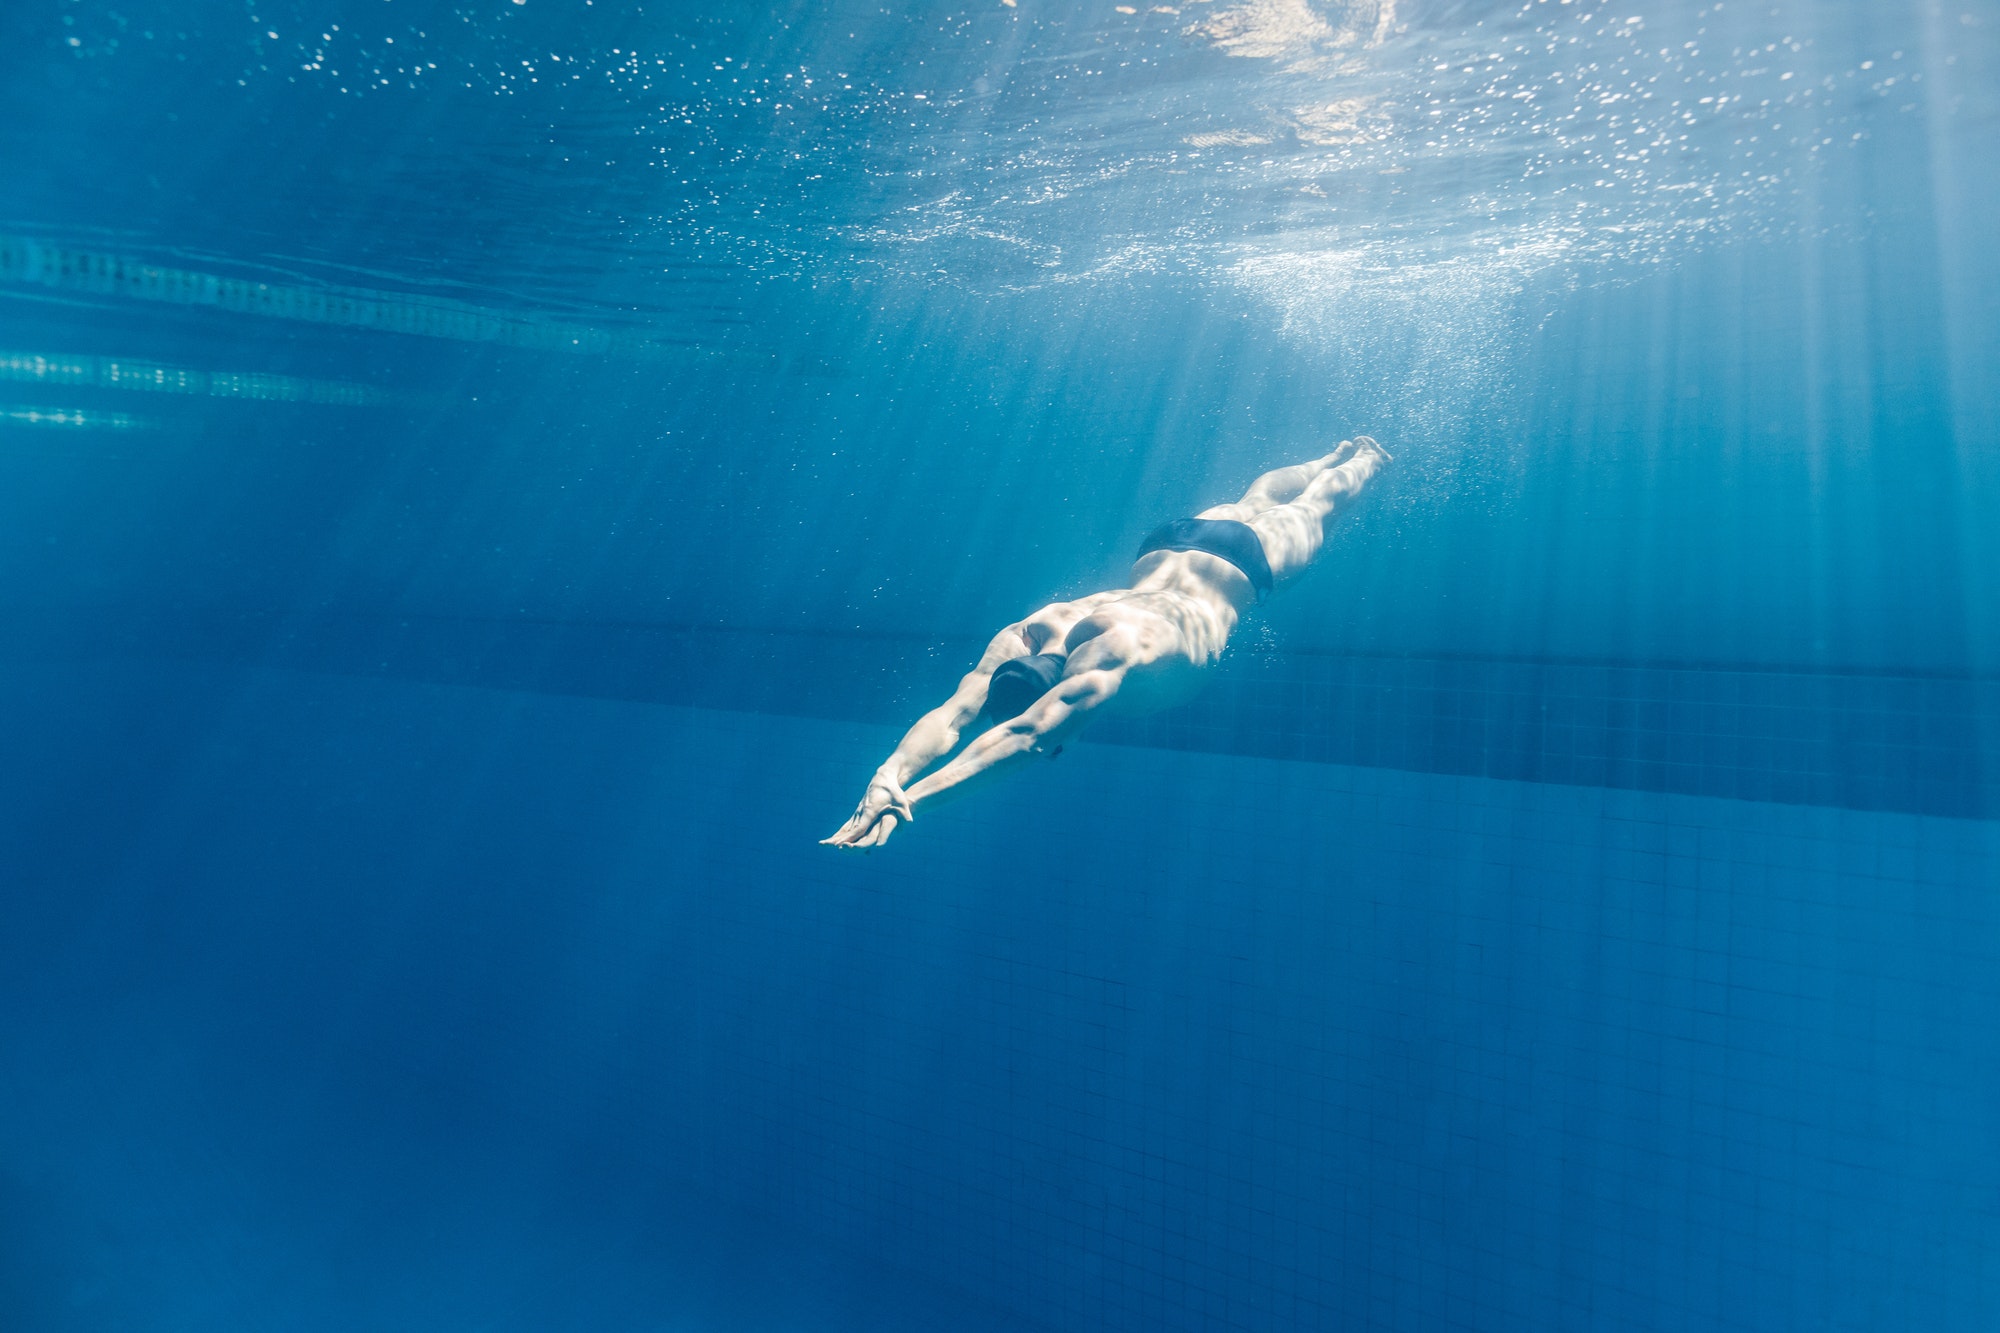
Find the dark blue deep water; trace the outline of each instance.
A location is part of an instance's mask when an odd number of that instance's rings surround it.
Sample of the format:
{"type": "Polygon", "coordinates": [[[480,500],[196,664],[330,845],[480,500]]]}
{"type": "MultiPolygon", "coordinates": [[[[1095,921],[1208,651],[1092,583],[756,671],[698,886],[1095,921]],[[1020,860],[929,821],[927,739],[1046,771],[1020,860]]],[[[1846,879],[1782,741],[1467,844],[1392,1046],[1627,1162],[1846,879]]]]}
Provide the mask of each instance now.
{"type": "Polygon", "coordinates": [[[2000,7],[1991,0],[1275,0],[712,3],[618,0],[9,0],[0,11],[0,1327],[10,1333],[817,1330],[1964,1330],[2000,1328],[2000,7]],[[1304,580],[1246,623],[1203,697],[1178,712],[1102,725],[1053,765],[927,817],[866,858],[821,847],[909,720],[941,697],[995,629],[1047,600],[1117,584],[1142,533],[1364,430],[1397,455],[1304,580]]]}

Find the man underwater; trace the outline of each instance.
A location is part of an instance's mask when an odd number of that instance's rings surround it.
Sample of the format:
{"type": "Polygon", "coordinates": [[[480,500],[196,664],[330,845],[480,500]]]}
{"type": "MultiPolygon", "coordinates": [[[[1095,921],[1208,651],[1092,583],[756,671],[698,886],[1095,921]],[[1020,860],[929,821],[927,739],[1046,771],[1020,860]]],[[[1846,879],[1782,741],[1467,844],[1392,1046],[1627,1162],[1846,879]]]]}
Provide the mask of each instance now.
{"type": "Polygon", "coordinates": [[[865,850],[884,844],[899,824],[914,822],[915,811],[1015,767],[1034,754],[1054,755],[1101,707],[1124,713],[1150,713],[1190,699],[1246,610],[1305,571],[1322,547],[1326,524],[1353,501],[1391,457],[1364,434],[1319,459],[1266,473],[1238,500],[1159,527],[1141,546],[1130,586],[1048,606],[999,632],[947,701],[918,720],[873,776],[856,811],[824,845],[865,850]],[[964,750],[937,771],[906,785],[957,746],[966,729],[984,718],[986,726],[964,750]]]}

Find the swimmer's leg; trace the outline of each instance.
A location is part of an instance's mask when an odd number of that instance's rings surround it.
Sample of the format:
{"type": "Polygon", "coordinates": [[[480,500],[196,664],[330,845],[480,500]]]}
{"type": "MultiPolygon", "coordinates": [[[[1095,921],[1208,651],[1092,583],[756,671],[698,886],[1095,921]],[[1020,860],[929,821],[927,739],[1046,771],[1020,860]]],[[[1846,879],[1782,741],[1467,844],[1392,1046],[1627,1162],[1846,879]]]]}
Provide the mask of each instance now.
{"type": "Polygon", "coordinates": [[[1331,468],[1337,466],[1351,456],[1357,447],[1354,441],[1343,441],[1333,452],[1321,458],[1267,472],[1258,478],[1250,487],[1236,507],[1254,513],[1296,500],[1315,479],[1331,468]]]}
{"type": "Polygon", "coordinates": [[[1317,472],[1293,500],[1266,508],[1248,520],[1260,536],[1275,579],[1281,582],[1303,571],[1317,555],[1323,543],[1326,524],[1339,513],[1350,507],[1368,481],[1391,459],[1372,438],[1364,435],[1342,447],[1348,451],[1343,461],[1317,472]]]}

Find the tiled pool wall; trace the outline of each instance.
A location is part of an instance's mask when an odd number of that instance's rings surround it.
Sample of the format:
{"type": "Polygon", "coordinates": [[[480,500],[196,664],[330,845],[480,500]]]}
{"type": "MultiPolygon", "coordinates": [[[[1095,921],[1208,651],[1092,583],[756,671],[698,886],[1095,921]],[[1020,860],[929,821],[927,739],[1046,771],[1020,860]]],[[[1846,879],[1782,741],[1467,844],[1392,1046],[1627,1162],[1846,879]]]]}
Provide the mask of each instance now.
{"type": "MultiPolygon", "coordinates": [[[[1987,1249],[2000,1231],[1987,1138],[1995,1082],[1978,1054],[1995,1009],[1997,826],[1931,817],[1120,747],[1064,757],[993,805],[944,811],[865,864],[824,867],[801,896],[793,872],[726,871],[709,905],[701,967],[727,1051],[702,1082],[738,1091],[712,1101],[706,1183],[769,1198],[897,1260],[1061,1329],[1977,1327],[2000,1311],[1987,1249]]],[[[727,717],[709,724],[768,755],[798,744],[788,725],[727,717]]]]}
{"type": "Polygon", "coordinates": [[[1028,777],[925,817],[879,854],[844,858],[820,846],[899,729],[890,725],[288,670],[155,663],[143,670],[42,665],[19,674],[7,737],[27,782],[9,799],[8,858],[36,876],[20,890],[17,977],[69,1023],[100,996],[146,994],[167,1051],[249,1024],[256,1061],[301,1064],[316,1158],[372,1162],[391,1146],[342,1100],[416,1102],[447,1118],[454,1152],[523,1121],[491,1188],[545,1191],[588,1161],[606,1198],[684,1219],[710,1196],[807,1230],[1034,1326],[1062,1329],[1988,1329],[2000,1311],[2000,1172],[1989,1149],[1997,1085],[1987,1041],[2000,1014],[2000,823],[1952,817],[1117,744],[1078,746],[1028,777]]]}

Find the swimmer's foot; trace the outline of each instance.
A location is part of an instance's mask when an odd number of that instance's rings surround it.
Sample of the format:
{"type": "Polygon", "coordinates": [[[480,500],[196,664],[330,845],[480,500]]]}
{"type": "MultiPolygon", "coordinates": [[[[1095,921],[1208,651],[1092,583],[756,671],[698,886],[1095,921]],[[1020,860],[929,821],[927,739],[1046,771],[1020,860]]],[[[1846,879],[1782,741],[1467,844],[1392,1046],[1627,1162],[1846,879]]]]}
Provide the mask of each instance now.
{"type": "Polygon", "coordinates": [[[1360,435],[1353,440],[1354,456],[1373,455],[1377,461],[1378,466],[1392,462],[1393,458],[1372,436],[1360,435]]]}
{"type": "Polygon", "coordinates": [[[1322,471],[1340,465],[1352,457],[1358,448],[1357,440],[1343,440],[1332,452],[1315,461],[1318,469],[1322,471]]]}

